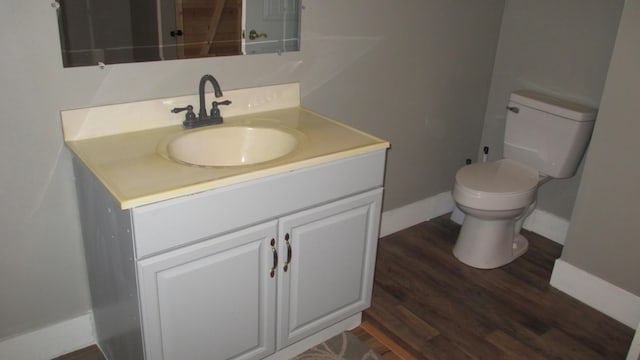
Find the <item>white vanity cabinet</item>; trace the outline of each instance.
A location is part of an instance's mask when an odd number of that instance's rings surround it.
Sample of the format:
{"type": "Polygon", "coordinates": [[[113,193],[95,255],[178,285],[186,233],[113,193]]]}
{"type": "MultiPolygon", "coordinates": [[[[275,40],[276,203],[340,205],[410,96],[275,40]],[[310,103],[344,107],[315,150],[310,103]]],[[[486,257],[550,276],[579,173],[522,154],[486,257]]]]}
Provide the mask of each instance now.
{"type": "Polygon", "coordinates": [[[152,359],[260,359],[369,307],[377,237],[377,219],[380,210],[381,190],[375,190],[298,213],[139,261],[138,265],[146,357],[152,359]]]}
{"type": "Polygon", "coordinates": [[[137,359],[157,360],[182,359],[260,359],[280,352],[359,313],[370,305],[382,198],[385,151],[379,150],[335,160],[292,171],[128,209],[120,209],[110,193],[82,162],[74,159],[97,342],[109,360],[137,359]]]}

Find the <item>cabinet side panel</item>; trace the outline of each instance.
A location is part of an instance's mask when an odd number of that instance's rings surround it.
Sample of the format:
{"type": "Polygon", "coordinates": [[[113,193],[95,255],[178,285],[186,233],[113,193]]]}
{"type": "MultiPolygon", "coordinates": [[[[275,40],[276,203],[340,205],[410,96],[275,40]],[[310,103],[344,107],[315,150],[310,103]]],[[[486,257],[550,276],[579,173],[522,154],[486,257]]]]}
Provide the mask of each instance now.
{"type": "Polygon", "coordinates": [[[138,360],[143,358],[141,327],[140,327],[136,277],[130,211],[120,209],[119,205],[102,185],[82,163],[74,157],[74,165],[84,246],[90,289],[97,342],[107,358],[113,360],[127,359],[138,360]]]}

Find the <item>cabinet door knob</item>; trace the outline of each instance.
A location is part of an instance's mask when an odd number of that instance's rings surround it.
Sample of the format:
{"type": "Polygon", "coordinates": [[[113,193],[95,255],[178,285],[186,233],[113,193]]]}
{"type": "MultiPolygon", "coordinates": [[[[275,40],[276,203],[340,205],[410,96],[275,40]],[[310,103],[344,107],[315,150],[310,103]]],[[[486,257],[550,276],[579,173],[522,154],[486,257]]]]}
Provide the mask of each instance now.
{"type": "Polygon", "coordinates": [[[289,241],[290,237],[288,233],[285,236],[285,240],[287,247],[287,259],[284,265],[284,272],[287,272],[289,267],[289,265],[291,262],[292,255],[292,251],[291,246],[289,241]]]}
{"type": "Polygon", "coordinates": [[[275,275],[275,271],[277,267],[278,263],[278,256],[277,251],[275,247],[275,240],[276,239],[272,238],[270,243],[273,255],[273,265],[270,271],[270,276],[272,279],[275,275]]]}
{"type": "Polygon", "coordinates": [[[253,30],[250,30],[249,37],[250,40],[255,40],[261,38],[266,38],[269,36],[265,33],[258,33],[255,29],[251,29],[253,30]]]}

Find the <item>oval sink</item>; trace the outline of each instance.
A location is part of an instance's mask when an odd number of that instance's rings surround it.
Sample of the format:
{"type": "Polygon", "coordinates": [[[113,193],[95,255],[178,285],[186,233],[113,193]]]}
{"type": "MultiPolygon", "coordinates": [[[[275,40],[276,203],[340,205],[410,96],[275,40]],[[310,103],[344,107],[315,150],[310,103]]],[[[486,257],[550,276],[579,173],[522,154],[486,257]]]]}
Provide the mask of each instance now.
{"type": "Polygon", "coordinates": [[[171,159],[188,164],[204,166],[240,166],[260,163],[276,159],[286,155],[293,151],[298,143],[297,137],[292,133],[276,128],[241,126],[219,126],[190,132],[171,141],[167,146],[167,153],[171,159]]]}

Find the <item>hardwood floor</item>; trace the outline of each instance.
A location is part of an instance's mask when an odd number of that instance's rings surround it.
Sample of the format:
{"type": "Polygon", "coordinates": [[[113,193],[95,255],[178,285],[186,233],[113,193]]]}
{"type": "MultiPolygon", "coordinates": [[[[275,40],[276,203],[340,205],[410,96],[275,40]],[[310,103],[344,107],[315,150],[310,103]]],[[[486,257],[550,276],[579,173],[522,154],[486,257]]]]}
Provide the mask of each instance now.
{"type": "MultiPolygon", "coordinates": [[[[625,359],[634,331],[553,288],[548,284],[554,261],[561,254],[561,246],[536,234],[524,232],[530,241],[530,249],[523,257],[504,267],[492,270],[478,270],[458,262],[450,253],[460,227],[443,216],[380,239],[379,245],[372,307],[364,313],[363,324],[352,332],[388,360],[405,359],[451,360],[460,359],[625,359]]],[[[95,346],[54,359],[59,360],[104,360],[95,346]]]]}
{"type": "Polygon", "coordinates": [[[57,357],[51,360],[105,360],[103,355],[96,345],[94,345],[57,357]]]}
{"type": "Polygon", "coordinates": [[[414,357],[422,359],[625,359],[634,331],[618,322],[609,318],[550,286],[549,280],[555,259],[560,256],[561,246],[536,234],[525,232],[530,241],[530,249],[523,257],[499,269],[481,270],[469,267],[456,260],[450,253],[460,227],[444,216],[428,221],[381,239],[377,259],[373,305],[365,314],[364,319],[393,340],[414,357]]]}

